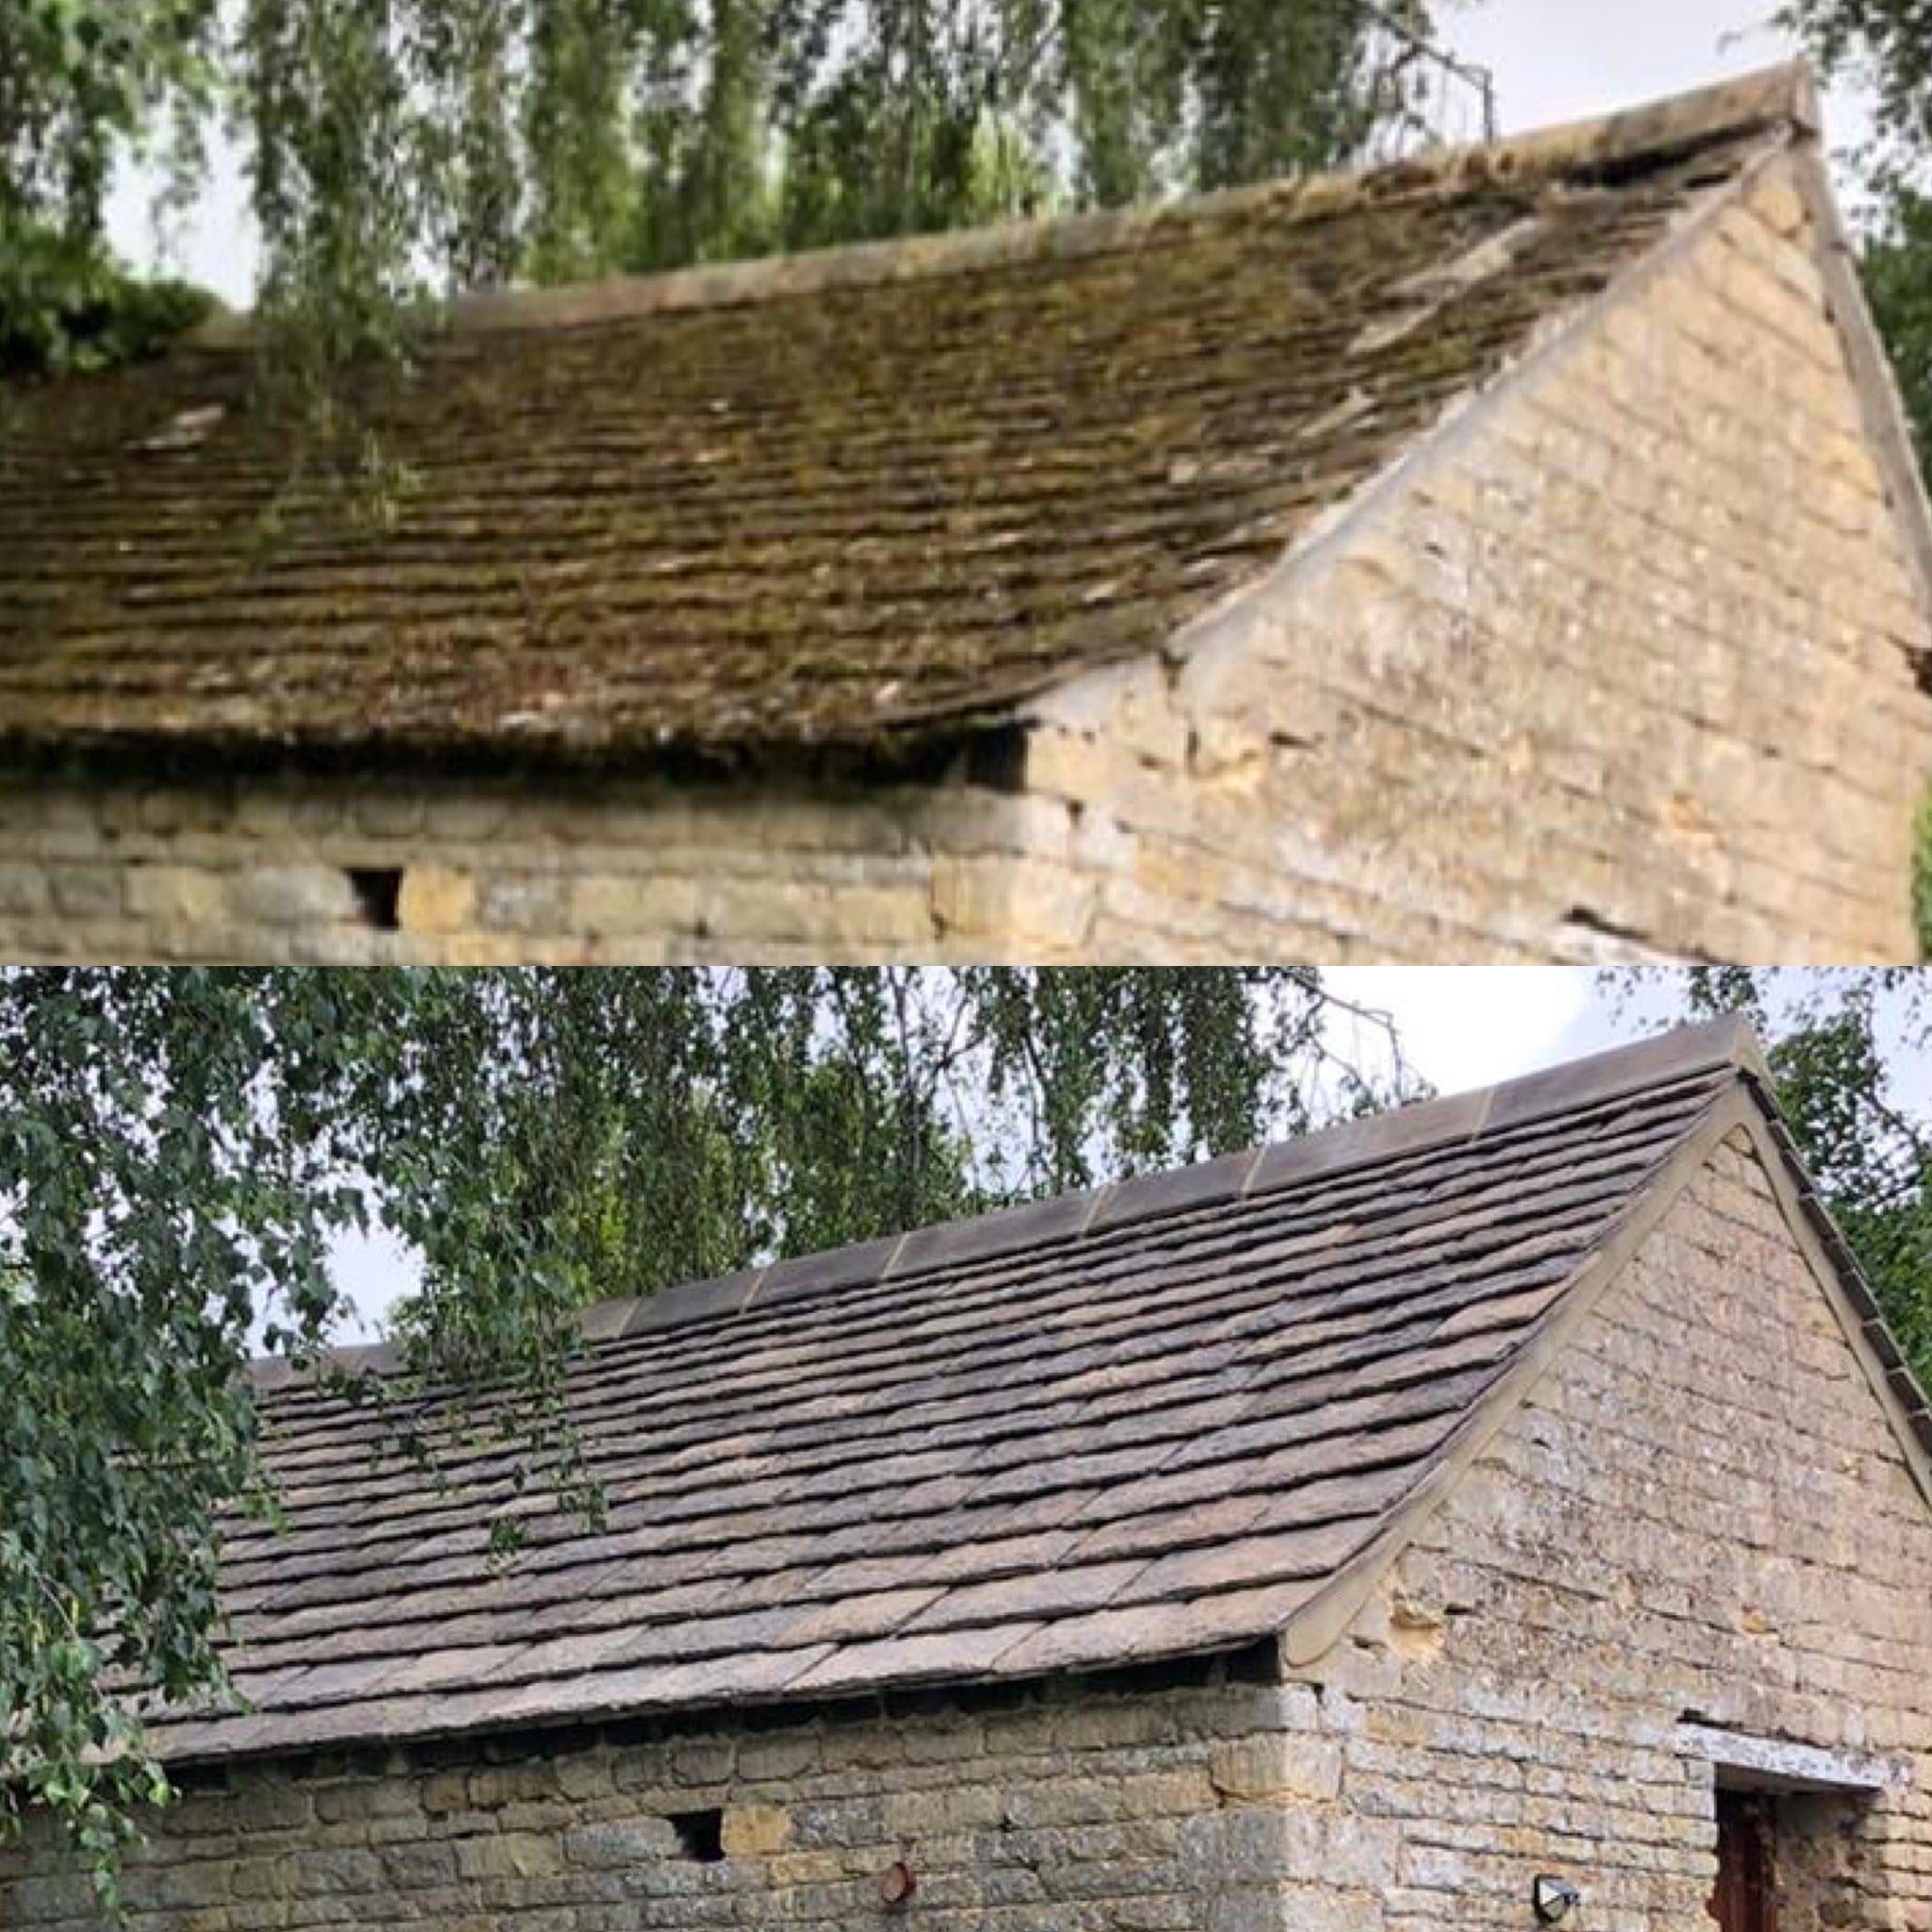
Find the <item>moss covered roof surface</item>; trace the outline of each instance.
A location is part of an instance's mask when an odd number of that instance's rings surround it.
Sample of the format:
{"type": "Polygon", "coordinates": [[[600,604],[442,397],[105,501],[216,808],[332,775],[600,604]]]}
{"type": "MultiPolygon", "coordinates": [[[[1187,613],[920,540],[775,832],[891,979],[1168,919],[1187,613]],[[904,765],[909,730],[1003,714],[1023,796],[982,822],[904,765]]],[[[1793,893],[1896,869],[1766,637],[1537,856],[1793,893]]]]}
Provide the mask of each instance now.
{"type": "Polygon", "coordinates": [[[623,756],[904,742],[987,722],[1078,670],[1161,647],[1186,621],[1278,559],[1313,520],[1406,451],[1460,395],[1496,376],[1542,323],[1601,289],[1792,120],[1799,92],[1785,75],[1523,142],[1188,203],[466,305],[424,347],[413,377],[370,383],[359,400],[385,454],[410,473],[384,528],[326,490],[293,479],[287,430],[254,410],[246,341],[201,338],[140,369],[14,391],[0,434],[0,741],[20,746],[623,756]]]}

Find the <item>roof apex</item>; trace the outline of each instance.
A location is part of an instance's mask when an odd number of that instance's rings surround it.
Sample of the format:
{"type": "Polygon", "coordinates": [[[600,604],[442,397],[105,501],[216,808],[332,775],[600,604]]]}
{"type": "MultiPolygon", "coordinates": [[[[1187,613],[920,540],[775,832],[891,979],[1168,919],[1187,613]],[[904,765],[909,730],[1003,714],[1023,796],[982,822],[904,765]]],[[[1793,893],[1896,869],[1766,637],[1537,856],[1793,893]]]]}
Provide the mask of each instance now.
{"type": "Polygon", "coordinates": [[[203,344],[107,375],[34,386],[0,456],[0,741],[29,758],[136,758],[358,770],[397,760],[469,774],[546,766],[669,779],[760,768],[798,778],[936,775],[969,738],[1092,671],[1192,648],[1195,627],[1316,548],[1504,384],[1768,166],[1811,156],[1808,79],[1791,67],[1604,119],[1354,174],[1291,180],[1177,203],[458,304],[454,328],[425,328],[408,370],[369,373],[366,426],[413,477],[377,547],[341,493],[290,477],[286,439],[255,396],[245,354],[203,344]],[[265,676],[260,640],[283,640],[265,676]]]}
{"type": "Polygon", "coordinates": [[[272,1472],[290,1482],[287,1532],[240,1525],[222,1552],[242,1709],[200,1706],[154,1711],[156,1745],[172,1759],[269,1754],[753,1703],[794,1705],[919,1685],[1018,1680],[1316,1639],[1530,1378],[1641,1223],[1724,1134],[1766,1121],[1740,1027],[1699,1027],[1410,1114],[1398,1138],[1311,1139],[1076,1198],[1035,1248],[960,1270],[951,1229],[788,1264],[737,1324],[672,1329],[586,1351],[570,1373],[588,1473],[611,1486],[608,1518],[543,1507],[513,1580],[485,1564],[493,1514],[519,1494],[513,1461],[485,1429],[456,1428],[438,1481],[395,1457],[371,1469],[385,1424],[327,1390],[290,1393],[263,1434],[272,1472]],[[370,1632],[344,1657],[341,1631],[370,1632]]]}

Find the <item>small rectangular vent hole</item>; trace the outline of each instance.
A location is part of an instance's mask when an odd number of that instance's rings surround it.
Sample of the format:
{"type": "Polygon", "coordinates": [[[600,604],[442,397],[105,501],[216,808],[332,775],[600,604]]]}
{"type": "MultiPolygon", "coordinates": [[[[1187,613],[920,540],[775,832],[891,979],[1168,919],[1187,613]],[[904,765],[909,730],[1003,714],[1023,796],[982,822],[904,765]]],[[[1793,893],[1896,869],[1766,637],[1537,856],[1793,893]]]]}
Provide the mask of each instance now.
{"type": "Polygon", "coordinates": [[[398,909],[403,874],[400,868],[348,869],[347,875],[364,924],[376,931],[392,932],[399,930],[398,909]]]}
{"type": "Polygon", "coordinates": [[[702,1863],[721,1862],[724,1857],[722,1831],[724,1814],[721,1808],[712,1807],[669,1815],[668,1820],[675,1832],[681,1856],[690,1860],[702,1863]]]}

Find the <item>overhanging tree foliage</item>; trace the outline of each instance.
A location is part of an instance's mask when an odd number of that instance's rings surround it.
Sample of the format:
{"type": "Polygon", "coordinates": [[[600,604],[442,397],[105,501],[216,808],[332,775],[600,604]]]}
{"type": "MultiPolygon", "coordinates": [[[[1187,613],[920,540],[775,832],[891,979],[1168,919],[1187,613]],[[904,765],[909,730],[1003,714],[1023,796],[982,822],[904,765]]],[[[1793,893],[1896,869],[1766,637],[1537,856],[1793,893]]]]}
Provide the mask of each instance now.
{"type": "Polygon", "coordinates": [[[214,0],[10,0],[0,11],[0,376],[40,369],[85,368],[143,353],[206,312],[207,299],[177,283],[139,281],[112,261],[102,237],[104,208],[117,160],[132,152],[170,150],[175,175],[192,175],[199,151],[198,135],[213,104],[214,0]]]}
{"type": "MultiPolygon", "coordinates": [[[[1347,157],[1371,134],[1422,113],[1424,0],[18,0],[0,15],[0,233],[99,283],[103,198],[117,158],[146,149],[192,186],[212,121],[226,114],[249,165],[264,261],[260,314],[275,363],[315,395],[348,357],[395,342],[411,298],[525,277],[548,281],[948,225],[1039,207],[1114,202],[1175,188],[1220,185],[1347,157]]],[[[74,334],[60,291],[17,280],[0,290],[17,343],[74,334]]]]}
{"type": "Polygon", "coordinates": [[[133,973],[8,969],[0,979],[0,1828],[34,1805],[63,1820],[111,1905],[117,1845],[163,1785],[113,1690],[142,1683],[177,1701],[218,1688],[216,1561],[225,1517],[272,1512],[242,1364],[252,1347],[312,1360],[342,1319],[327,1261],[334,1238],[380,1219],[418,1251],[423,1284],[398,1325],[418,1376],[493,1394],[486,1412],[569,1507],[575,1469],[558,1400],[578,1305],[1251,1142],[1388,1096],[1390,1076],[1363,1078],[1324,1036],[1336,1007],[1311,974],[1276,970],[1033,972],[133,973]]]}

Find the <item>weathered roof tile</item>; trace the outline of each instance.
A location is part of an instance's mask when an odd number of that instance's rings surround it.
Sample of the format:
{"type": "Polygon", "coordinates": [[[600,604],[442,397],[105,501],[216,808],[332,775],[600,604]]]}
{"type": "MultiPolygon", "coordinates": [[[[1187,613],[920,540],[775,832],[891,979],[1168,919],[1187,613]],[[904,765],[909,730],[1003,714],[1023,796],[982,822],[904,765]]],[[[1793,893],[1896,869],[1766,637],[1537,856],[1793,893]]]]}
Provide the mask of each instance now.
{"type": "MultiPolygon", "coordinates": [[[[822,745],[889,747],[979,725],[1082,669],[1165,647],[1180,625],[1249,579],[1520,354],[1537,330],[1641,258],[1682,212],[1803,116],[1802,87],[1786,74],[1607,123],[1360,176],[1293,182],[1145,210],[490,303],[423,343],[415,380],[368,378],[359,398],[382,448],[408,475],[381,531],[337,490],[291,478],[285,426],[255,411],[247,355],[206,341],[146,367],[9,393],[0,453],[0,744],[52,749],[188,746],[349,755],[524,753],[602,759],[822,745]],[[218,408],[185,442],[167,425],[218,408]]],[[[770,1286],[808,1293],[808,1274],[778,1270],[770,1286]]]]}

